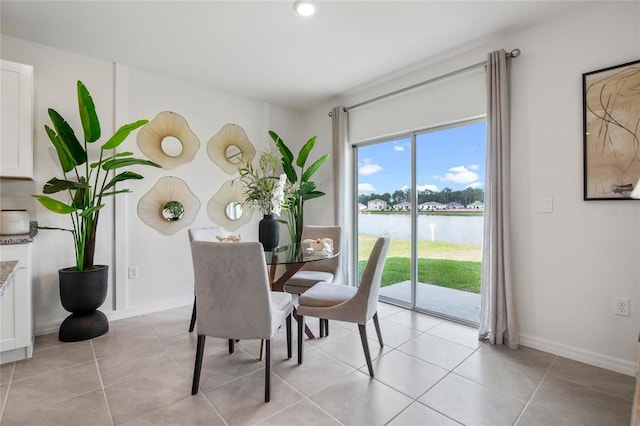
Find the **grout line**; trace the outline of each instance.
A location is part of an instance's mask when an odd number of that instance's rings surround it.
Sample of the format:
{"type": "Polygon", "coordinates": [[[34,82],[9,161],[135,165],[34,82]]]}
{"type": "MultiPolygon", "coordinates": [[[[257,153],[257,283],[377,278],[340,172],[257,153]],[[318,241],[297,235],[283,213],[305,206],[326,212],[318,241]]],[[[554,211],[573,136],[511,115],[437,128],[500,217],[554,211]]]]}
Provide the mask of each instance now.
{"type": "Polygon", "coordinates": [[[15,371],[15,366],[16,362],[14,360],[12,363],[12,367],[4,399],[0,403],[0,424],[4,413],[4,412],[6,405],[13,380],[13,376],[15,371]]]}
{"type": "Polygon", "coordinates": [[[520,420],[533,399],[552,368],[556,361],[559,356],[554,356],[554,357],[548,368],[546,369],[545,373],[537,385],[534,391],[531,395],[528,401],[527,401],[513,424],[517,425],[520,420]]]}
{"type": "Polygon", "coordinates": [[[110,406],[108,400],[104,384],[98,363],[97,357],[94,348],[92,339],[89,341],[93,356],[95,365],[97,370],[101,388],[107,409],[107,411],[112,426],[115,425],[112,414],[110,406]]]}

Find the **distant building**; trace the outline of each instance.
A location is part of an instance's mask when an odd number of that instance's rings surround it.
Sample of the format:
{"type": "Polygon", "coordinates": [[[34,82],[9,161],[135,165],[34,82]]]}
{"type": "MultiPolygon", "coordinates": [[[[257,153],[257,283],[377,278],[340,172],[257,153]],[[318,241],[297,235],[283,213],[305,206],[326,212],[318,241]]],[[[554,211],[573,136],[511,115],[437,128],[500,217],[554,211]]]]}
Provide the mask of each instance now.
{"type": "Polygon", "coordinates": [[[403,203],[399,203],[392,206],[392,210],[397,211],[410,211],[411,209],[411,203],[409,202],[401,202],[403,203]]]}
{"type": "Polygon", "coordinates": [[[368,209],[366,205],[362,203],[358,203],[358,210],[361,211],[368,209]]]}
{"type": "Polygon", "coordinates": [[[418,208],[421,211],[431,211],[442,210],[446,210],[447,206],[441,203],[435,202],[426,202],[419,205],[418,208]]]}
{"type": "Polygon", "coordinates": [[[467,206],[468,209],[479,210],[484,210],[484,203],[480,201],[475,201],[475,202],[467,206]]]}
{"type": "Polygon", "coordinates": [[[456,202],[451,202],[447,204],[447,208],[450,209],[454,210],[457,209],[462,209],[465,207],[461,204],[456,202]]]}
{"type": "Polygon", "coordinates": [[[369,200],[367,207],[367,210],[372,211],[382,211],[387,209],[387,202],[383,200],[379,199],[369,200]]]}

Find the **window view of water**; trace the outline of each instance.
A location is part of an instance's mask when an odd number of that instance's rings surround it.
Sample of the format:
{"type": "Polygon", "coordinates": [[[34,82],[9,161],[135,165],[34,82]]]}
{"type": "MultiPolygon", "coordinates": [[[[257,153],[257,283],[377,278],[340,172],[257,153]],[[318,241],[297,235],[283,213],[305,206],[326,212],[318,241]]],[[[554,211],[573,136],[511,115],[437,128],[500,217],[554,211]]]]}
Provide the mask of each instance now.
{"type": "MultiPolygon", "coordinates": [[[[417,222],[417,239],[431,241],[433,236],[433,241],[477,244],[481,246],[483,239],[483,216],[423,215],[418,215],[417,222]]],[[[410,214],[388,214],[362,213],[358,216],[358,234],[381,235],[388,232],[392,237],[406,239],[411,239],[410,214]]]]}

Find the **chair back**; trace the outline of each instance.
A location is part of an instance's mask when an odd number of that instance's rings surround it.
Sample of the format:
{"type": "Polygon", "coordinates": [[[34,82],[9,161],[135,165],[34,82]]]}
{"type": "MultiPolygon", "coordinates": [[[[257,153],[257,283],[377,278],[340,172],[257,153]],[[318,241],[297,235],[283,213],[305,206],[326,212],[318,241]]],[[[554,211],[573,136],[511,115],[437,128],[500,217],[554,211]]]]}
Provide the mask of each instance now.
{"type": "Polygon", "coordinates": [[[191,246],[196,292],[198,334],[231,339],[270,339],[272,334],[271,301],[269,280],[263,248],[259,242],[244,242],[226,243],[202,241],[192,241],[191,246]]]}
{"type": "Polygon", "coordinates": [[[221,227],[217,226],[201,228],[190,228],[188,231],[190,241],[217,241],[216,236],[225,236],[225,232],[221,227]]]}
{"type": "MultiPolygon", "coordinates": [[[[329,226],[303,225],[302,240],[309,239],[329,238],[333,240],[333,244],[334,250],[340,250],[341,245],[342,229],[340,226],[329,226]]],[[[329,272],[334,275],[334,282],[340,273],[342,256],[341,254],[330,259],[306,263],[302,269],[310,271],[316,271],[329,272]]]]}
{"type": "Polygon", "coordinates": [[[353,299],[356,301],[358,306],[366,307],[365,317],[367,321],[373,317],[377,310],[377,306],[382,274],[391,240],[390,234],[386,234],[378,238],[371,252],[364,271],[356,294],[353,299]]]}

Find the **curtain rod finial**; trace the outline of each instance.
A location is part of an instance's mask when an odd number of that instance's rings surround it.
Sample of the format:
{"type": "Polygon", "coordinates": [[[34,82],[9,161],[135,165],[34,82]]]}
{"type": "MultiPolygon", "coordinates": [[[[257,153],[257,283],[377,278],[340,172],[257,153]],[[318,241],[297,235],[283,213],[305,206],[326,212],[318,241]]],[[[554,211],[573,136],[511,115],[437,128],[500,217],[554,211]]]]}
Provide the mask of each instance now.
{"type": "Polygon", "coordinates": [[[515,58],[519,57],[521,53],[520,49],[516,49],[518,48],[514,49],[510,52],[510,57],[515,58]]]}

